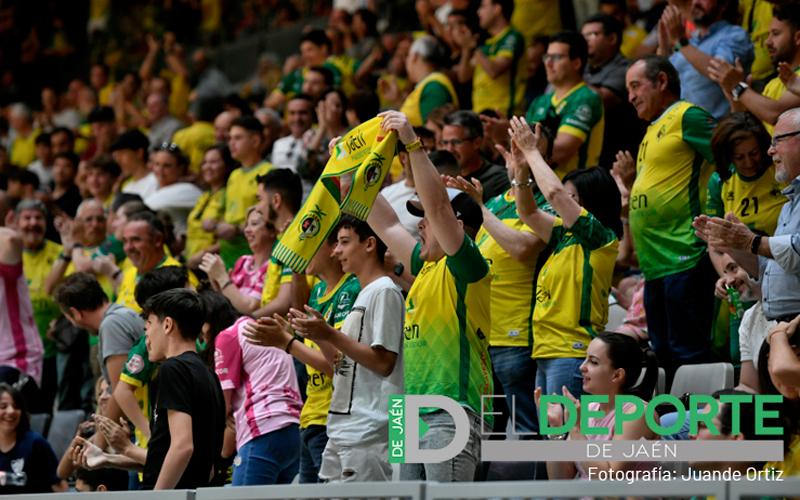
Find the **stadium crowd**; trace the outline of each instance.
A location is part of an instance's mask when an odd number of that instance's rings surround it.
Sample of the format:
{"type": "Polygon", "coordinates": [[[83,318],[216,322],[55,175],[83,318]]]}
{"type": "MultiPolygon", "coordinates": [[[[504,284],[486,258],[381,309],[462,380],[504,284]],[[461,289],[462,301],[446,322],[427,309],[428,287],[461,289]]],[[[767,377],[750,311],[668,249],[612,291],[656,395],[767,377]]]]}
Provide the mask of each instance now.
{"type": "MultiPolygon", "coordinates": [[[[122,14],[113,2],[89,1],[89,13],[63,12],[50,1],[52,27],[20,2],[0,2],[0,305],[0,489],[1,493],[190,488],[209,486],[393,480],[388,454],[388,401],[391,394],[445,395],[457,401],[469,415],[471,433],[465,449],[446,463],[400,465],[399,480],[465,481],[493,479],[479,452],[481,438],[538,439],[541,394],[607,394],[593,423],[613,429],[615,396],[628,394],[651,400],[662,368],[667,391],[679,367],[721,361],[734,364],[736,378],[720,395],[781,394],[776,420],[783,428],[784,460],[767,463],[724,462],[694,465],[712,469],[756,467],[800,475],[800,2],[789,0],[416,0],[401,15],[391,1],[235,2],[204,0],[151,3],[122,14]],[[330,163],[339,158],[342,136],[378,116],[381,135],[397,137],[396,155],[366,217],[343,215],[301,272],[274,254],[330,163]],[[254,76],[237,84],[215,65],[213,54],[220,44],[276,27],[303,26],[297,53],[283,60],[268,52],[251,62],[254,76]],[[73,411],[86,416],[60,457],[31,416],[57,415],[73,411]],[[87,32],[74,36],[76,17],[87,32]]],[[[754,403],[741,403],[734,418],[730,403],[694,439],[759,439],[754,403]]],[[[534,463],[512,479],[587,478],[589,470],[626,471],[652,467],[642,462],[534,463]]],[[[442,448],[456,430],[447,412],[426,409],[420,448],[442,448]]],[[[577,425],[564,439],[659,440],[642,418],[625,422],[621,433],[587,437],[577,425]]],[[[568,417],[555,406],[541,410],[553,426],[568,417]]],[[[669,439],[690,439],[687,425],[669,439]]],[[[663,421],[682,416],[658,408],[663,421]]]]}

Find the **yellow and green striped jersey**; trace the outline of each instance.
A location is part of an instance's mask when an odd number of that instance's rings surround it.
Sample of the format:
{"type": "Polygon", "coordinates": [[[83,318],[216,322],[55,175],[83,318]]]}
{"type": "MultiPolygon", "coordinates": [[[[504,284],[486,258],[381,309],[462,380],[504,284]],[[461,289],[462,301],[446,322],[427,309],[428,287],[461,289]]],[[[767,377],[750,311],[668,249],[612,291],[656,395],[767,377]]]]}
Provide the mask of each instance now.
{"type": "MultiPolygon", "coordinates": [[[[349,313],[360,291],[360,285],[358,279],[353,274],[345,274],[331,290],[326,290],[326,285],[322,280],[312,288],[308,305],[322,313],[328,323],[340,330],[345,318],[349,313]]],[[[332,379],[310,365],[306,365],[308,376],[306,391],[307,397],[300,415],[300,428],[305,428],[311,425],[326,425],[328,412],[332,394],[332,379]]],[[[304,343],[312,349],[319,350],[318,346],[311,340],[305,338],[304,343]]]]}
{"type": "MultiPolygon", "coordinates": [[[[529,262],[521,262],[511,257],[489,233],[485,228],[481,228],[476,237],[476,243],[483,256],[489,264],[492,277],[491,285],[490,308],[492,321],[489,339],[490,346],[531,346],[533,333],[532,326],[532,312],[535,301],[535,274],[537,262],[536,256],[532,257],[529,262]]],[[[517,231],[534,232],[519,218],[513,193],[509,190],[493,198],[486,203],[486,208],[507,226],[517,231]]]]}
{"type": "Polygon", "coordinates": [[[713,156],[709,145],[715,122],[708,112],[686,101],[676,101],[650,124],[640,145],[637,157],[637,175],[631,191],[629,223],[638,260],[645,279],[652,280],[691,269],[706,252],[706,244],[696,236],[691,225],[693,218],[703,213],[706,199],[708,180],[712,172],[713,156]]]}
{"type": "Polygon", "coordinates": [[[564,165],[558,165],[554,170],[562,180],[568,172],[597,165],[601,154],[604,132],[604,114],[602,98],[582,81],[570,90],[563,98],[557,99],[554,91],[544,94],[533,101],[529,107],[526,116],[527,122],[532,124],[538,122],[556,132],[569,134],[580,139],[582,143],[577,153],[564,165]]]}
{"type": "Polygon", "coordinates": [[[435,109],[447,103],[452,103],[458,107],[458,101],[456,92],[450,80],[445,74],[438,72],[433,72],[416,84],[411,93],[407,96],[400,109],[408,118],[412,126],[423,126],[429,113],[435,109]]]}
{"type": "Polygon", "coordinates": [[[611,289],[613,272],[618,252],[619,241],[613,231],[607,228],[583,208],[579,217],[572,227],[566,229],[561,218],[556,216],[548,247],[552,252],[543,266],[537,280],[536,303],[533,313],[534,341],[532,358],[581,358],[585,356],[588,345],[593,337],[604,330],[608,317],[608,297],[611,289]]]}
{"type": "Polygon", "coordinates": [[[493,79],[479,63],[474,68],[472,101],[473,100],[473,111],[478,112],[488,109],[496,110],[508,116],[515,114],[523,99],[525,87],[526,75],[525,67],[526,63],[524,56],[525,42],[522,35],[510,26],[488,40],[478,49],[490,60],[505,58],[512,60],[510,68],[502,74],[493,79]]]}
{"type": "Polygon", "coordinates": [[[729,212],[733,212],[739,220],[748,225],[751,229],[756,230],[768,235],[774,234],[778,217],[784,203],[788,200],[781,192],[786,186],[775,180],[775,165],[770,165],[765,171],[755,177],[749,178],[740,175],[732,165],[729,169],[731,175],[723,182],[718,172],[714,172],[709,179],[706,212],[710,216],[722,217],[729,212]]]}
{"type": "Polygon", "coordinates": [[[434,394],[447,396],[481,414],[481,396],[493,393],[492,372],[486,336],[491,329],[490,300],[491,276],[488,265],[473,241],[467,235],[457,253],[432,262],[424,262],[420,257],[420,243],[415,247],[411,259],[411,272],[416,278],[406,300],[403,352],[405,387],[406,394],[434,394]]]}

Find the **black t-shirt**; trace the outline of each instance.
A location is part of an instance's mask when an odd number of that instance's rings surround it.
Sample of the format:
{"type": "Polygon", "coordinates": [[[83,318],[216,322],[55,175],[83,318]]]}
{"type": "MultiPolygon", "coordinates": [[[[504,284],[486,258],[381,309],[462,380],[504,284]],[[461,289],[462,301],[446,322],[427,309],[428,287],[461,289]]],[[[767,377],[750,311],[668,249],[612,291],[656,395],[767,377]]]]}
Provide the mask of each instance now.
{"type": "Polygon", "coordinates": [[[164,361],[160,367],[158,377],[159,387],[151,424],[152,436],[150,440],[143,475],[142,489],[153,489],[171,443],[167,411],[172,410],[189,414],[192,418],[193,454],[186,469],[177,484],[175,489],[191,489],[207,486],[215,459],[220,456],[225,425],[225,405],[220,384],[215,374],[205,366],[197,353],[189,351],[164,361]]]}
{"type": "Polygon", "coordinates": [[[56,474],[58,460],[48,442],[38,433],[31,431],[27,431],[17,439],[14,447],[7,452],[0,452],[0,471],[22,473],[26,475],[26,486],[0,486],[0,495],[19,493],[41,493],[52,492],[52,485],[59,483],[59,479],[56,474]]]}

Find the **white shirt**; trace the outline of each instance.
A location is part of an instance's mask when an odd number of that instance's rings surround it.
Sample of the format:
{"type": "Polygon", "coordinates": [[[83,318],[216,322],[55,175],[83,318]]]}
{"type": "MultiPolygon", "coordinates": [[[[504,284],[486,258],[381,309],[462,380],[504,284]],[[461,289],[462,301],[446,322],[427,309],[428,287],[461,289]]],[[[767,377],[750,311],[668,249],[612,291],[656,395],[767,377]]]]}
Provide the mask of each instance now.
{"type": "Polygon", "coordinates": [[[162,210],[167,212],[172,219],[174,226],[176,236],[186,233],[186,227],[188,215],[194,207],[202,192],[198,187],[193,184],[184,182],[179,182],[159,189],[149,196],[144,199],[144,203],[151,209],[155,211],[162,210]]]}
{"type": "Polygon", "coordinates": [[[147,198],[157,190],[158,190],[158,182],[154,174],[151,172],[144,177],[138,180],[132,180],[126,184],[122,189],[122,193],[138,194],[143,200],[147,198]]]}

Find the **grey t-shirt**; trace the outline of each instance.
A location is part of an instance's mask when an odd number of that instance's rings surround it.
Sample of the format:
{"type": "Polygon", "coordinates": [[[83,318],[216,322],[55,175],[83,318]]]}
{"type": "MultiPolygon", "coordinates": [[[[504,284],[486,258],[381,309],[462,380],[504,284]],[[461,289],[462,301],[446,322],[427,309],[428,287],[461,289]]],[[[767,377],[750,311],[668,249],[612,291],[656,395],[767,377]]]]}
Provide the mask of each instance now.
{"type": "Polygon", "coordinates": [[[108,357],[116,355],[127,355],[132,346],[144,333],[145,325],[143,320],[134,310],[112,302],[108,308],[99,326],[98,359],[104,377],[109,384],[111,383],[105,362],[108,357]]]}

